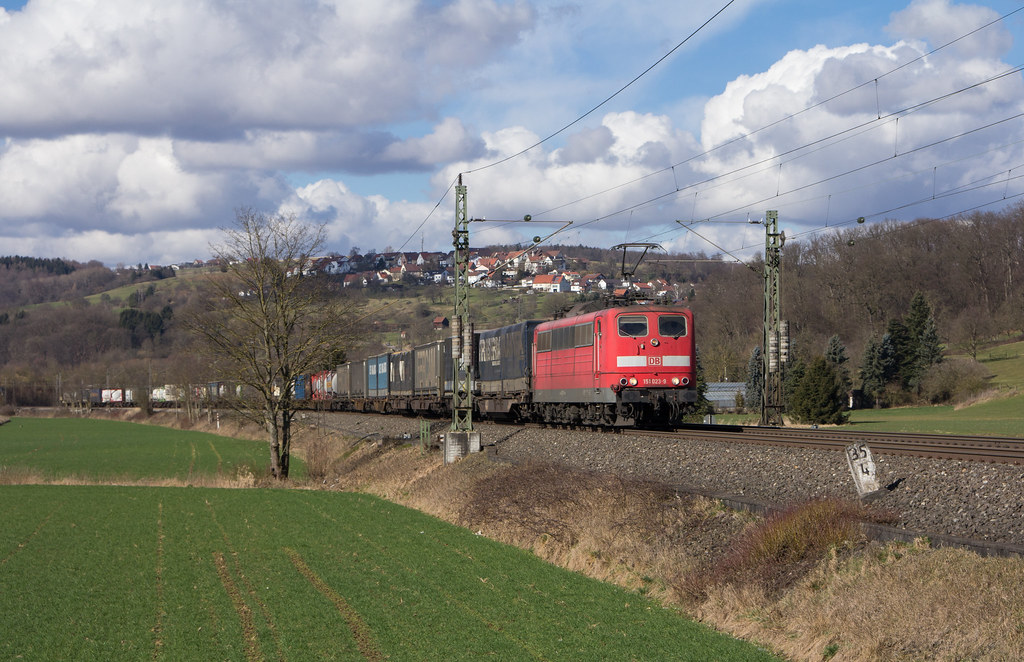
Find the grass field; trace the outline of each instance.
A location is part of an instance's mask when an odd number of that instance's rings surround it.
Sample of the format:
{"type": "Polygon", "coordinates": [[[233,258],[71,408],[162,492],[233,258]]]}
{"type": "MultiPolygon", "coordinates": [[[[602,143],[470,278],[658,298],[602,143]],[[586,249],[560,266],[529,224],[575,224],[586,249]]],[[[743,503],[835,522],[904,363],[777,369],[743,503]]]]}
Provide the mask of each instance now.
{"type": "MultiPolygon", "coordinates": [[[[765,651],[711,631],[648,599],[549,565],[527,552],[506,546],[414,511],[367,495],[304,490],[94,485],[0,485],[0,659],[191,660],[333,659],[370,660],[530,659],[745,660],[772,659],[765,651]]],[[[142,425],[94,420],[16,418],[0,428],[0,466],[16,466],[51,477],[70,476],[99,482],[217,474],[264,460],[265,444],[142,425]]]]}
{"type": "Polygon", "coordinates": [[[997,386],[1020,388],[1024,387],[1024,342],[1017,342],[1008,344],[993,346],[978,353],[978,360],[993,373],[992,383],[997,386]]]}
{"type": "MultiPolygon", "coordinates": [[[[0,465],[7,471],[30,470],[52,480],[63,478],[84,477],[90,480],[132,482],[163,479],[186,481],[195,476],[224,476],[234,478],[241,472],[258,473],[269,464],[269,452],[266,443],[227,438],[201,432],[183,431],[155,426],[95,419],[62,418],[44,419],[18,417],[0,428],[0,465]]],[[[300,478],[305,473],[301,461],[294,461],[291,468],[293,477],[300,478]]]]}

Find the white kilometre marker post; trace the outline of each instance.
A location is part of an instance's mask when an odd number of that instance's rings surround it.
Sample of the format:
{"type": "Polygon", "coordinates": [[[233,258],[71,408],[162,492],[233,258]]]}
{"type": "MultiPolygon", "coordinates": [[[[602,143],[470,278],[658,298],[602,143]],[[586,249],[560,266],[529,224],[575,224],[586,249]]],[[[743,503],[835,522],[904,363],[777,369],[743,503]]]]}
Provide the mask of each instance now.
{"type": "Polygon", "coordinates": [[[879,483],[875,464],[872,458],[871,452],[866,443],[861,442],[848,445],[845,449],[848,464],[858,492],[858,496],[862,499],[870,498],[880,493],[882,489],[879,483]]]}

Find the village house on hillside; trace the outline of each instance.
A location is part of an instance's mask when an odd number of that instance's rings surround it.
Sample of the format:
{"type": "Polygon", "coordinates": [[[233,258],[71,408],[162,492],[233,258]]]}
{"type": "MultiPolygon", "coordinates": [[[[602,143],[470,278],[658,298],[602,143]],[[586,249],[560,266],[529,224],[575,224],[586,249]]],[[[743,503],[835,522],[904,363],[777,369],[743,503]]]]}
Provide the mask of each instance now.
{"type": "MultiPolygon", "coordinates": [[[[514,249],[508,250],[469,249],[467,278],[470,285],[479,288],[514,288],[535,292],[585,295],[612,291],[619,296],[629,295],[637,298],[672,300],[689,286],[669,283],[666,279],[659,278],[646,282],[622,282],[599,273],[587,273],[581,266],[586,267],[589,261],[568,258],[559,250],[514,249]]],[[[303,275],[322,274],[341,277],[343,287],[365,287],[371,284],[388,285],[399,283],[410,285],[429,283],[449,286],[454,283],[454,252],[387,252],[378,254],[371,251],[363,256],[353,253],[345,257],[331,256],[311,260],[302,271],[303,275]]]]}
{"type": "Polygon", "coordinates": [[[534,276],[532,280],[532,289],[539,291],[550,292],[554,293],[569,292],[571,288],[571,283],[567,278],[560,274],[543,274],[534,276]]]}

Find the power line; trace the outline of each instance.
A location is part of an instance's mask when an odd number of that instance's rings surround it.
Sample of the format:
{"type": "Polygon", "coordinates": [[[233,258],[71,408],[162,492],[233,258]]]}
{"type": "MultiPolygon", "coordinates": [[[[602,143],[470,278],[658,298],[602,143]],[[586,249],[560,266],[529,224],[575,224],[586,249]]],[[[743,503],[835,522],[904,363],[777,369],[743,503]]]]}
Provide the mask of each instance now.
{"type": "Polygon", "coordinates": [[[716,218],[720,216],[726,216],[748,207],[765,203],[771,200],[856,173],[878,165],[892,161],[926,149],[961,138],[1010,121],[1024,117],[1024,112],[1006,118],[926,144],[904,152],[855,167],[839,173],[797,187],[784,192],[778,192],[773,196],[769,196],[708,217],[710,219],[716,218]]]}
{"type": "MultiPolygon", "coordinates": [[[[582,115],[552,134],[515,154],[506,157],[486,165],[466,171],[459,174],[468,174],[484,170],[506,162],[520,156],[545,143],[581,121],[605,105],[639,80],[674,53],[728,8],[736,0],[729,0],[720,9],[669,51],[631,80],[601,102],[582,115]]],[[[416,234],[433,214],[455,186],[458,177],[452,179],[452,182],[427,216],[405,242],[403,242],[402,247],[409,243],[416,234]]]]}
{"type": "MultiPolygon", "coordinates": [[[[801,158],[859,134],[836,140],[842,136],[860,130],[870,131],[883,125],[946,99],[1021,71],[1023,67],[1019,66],[971,85],[895,111],[883,116],[876,108],[876,118],[760,161],[749,164],[720,175],[679,187],[677,182],[674,191],[665,193],[576,225],[574,229],[599,222],[620,214],[660,202],[680,192],[717,181],[761,165],[775,162],[779,165],[801,158]],[[808,151],[811,147],[821,144],[818,150],[808,151]],[[779,159],[794,154],[793,158],[785,160],[779,159]]],[[[920,61],[1024,10],[1020,7],[919,56],[901,64],[882,74],[773,122],[667,167],[548,210],[532,214],[535,218],[624,187],[670,170],[675,174],[675,168],[710,154],[738,141],[743,140],[869,85],[877,85],[878,81],[920,61]]],[[[518,157],[560,134],[597,110],[634,83],[678,49],[731,5],[731,0],[686,38],[635,78],[589,111],[542,140],[508,157],[466,172],[478,172],[518,157]]],[[[902,155],[897,151],[893,157],[848,170],[815,183],[833,180],[902,155]]],[[[446,192],[413,234],[419,231],[449,193],[454,185],[454,179],[446,192]]],[[[777,195],[786,195],[813,185],[809,184],[777,195]]],[[[930,145],[952,140],[954,136],[930,145]]],[[[725,215],[732,212],[722,212],[714,217],[725,215]]],[[[999,122],[1009,121],[1012,117],[999,122]]]]}
{"type": "MultiPolygon", "coordinates": [[[[541,212],[533,213],[535,218],[619,189],[644,180],[650,177],[670,171],[675,172],[675,168],[709,155],[730,145],[749,138],[755,135],[824,105],[869,85],[877,85],[878,81],[951,46],[1024,10],[1024,6],[1008,13],[889,70],[884,73],[825,99],[812,104],[800,110],[754,130],[743,134],[671,165],[636,178],[541,212]]],[[[1021,70],[1019,66],[1012,70],[1001,75],[1009,75],[1021,70]]],[[[852,130],[870,124],[869,122],[848,129],[852,130]]],[[[883,119],[876,109],[877,119],[883,119]]],[[[909,112],[908,108],[899,112],[909,112]]],[[[942,98],[937,96],[933,101],[942,98]]]]}
{"type": "MultiPolygon", "coordinates": [[[[922,102],[915,103],[882,117],[850,127],[787,151],[683,187],[653,197],[602,216],[575,224],[575,228],[585,227],[618,215],[656,203],[703,184],[707,184],[761,165],[777,162],[779,166],[808,155],[807,149],[820,144],[819,150],[832,146],[853,136],[841,137],[852,132],[873,129],[934,104],[1021,71],[1024,66],[1019,66],[980,81],[922,102]],[[783,161],[779,158],[796,154],[793,158],[783,161]],[[829,143],[837,138],[842,140],[829,143]]],[[[1022,117],[1024,113],[1014,115],[910,150],[867,164],[862,165],[789,191],[738,206],[730,210],[707,217],[711,219],[731,214],[741,209],[772,200],[784,195],[845,176],[888,161],[898,158],[1022,117]]]]}
{"type": "Polygon", "coordinates": [[[455,185],[457,180],[453,179],[448,188],[424,219],[420,223],[399,248],[397,252],[401,252],[404,247],[411,241],[426,223],[429,219],[437,210],[455,185]]]}
{"type": "Polygon", "coordinates": [[[522,155],[554,138],[592,114],[605,105],[639,80],[669,57],[727,9],[736,0],[730,0],[714,14],[650,66],[601,102],[571,122],[544,138],[518,152],[486,165],[466,171],[462,174],[468,174],[481,171],[499,165],[522,155]]]}

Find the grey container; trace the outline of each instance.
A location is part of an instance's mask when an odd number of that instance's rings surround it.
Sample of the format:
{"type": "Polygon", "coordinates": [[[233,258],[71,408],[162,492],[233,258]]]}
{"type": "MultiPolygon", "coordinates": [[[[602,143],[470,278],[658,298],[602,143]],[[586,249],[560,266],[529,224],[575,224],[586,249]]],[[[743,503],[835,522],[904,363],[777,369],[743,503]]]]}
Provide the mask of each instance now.
{"type": "Polygon", "coordinates": [[[452,373],[451,338],[440,340],[415,347],[413,351],[415,372],[414,379],[414,393],[419,396],[442,396],[451,391],[452,373]]]}
{"type": "Polygon", "coordinates": [[[412,349],[393,353],[388,356],[389,366],[388,380],[391,396],[409,396],[413,395],[414,377],[414,358],[412,349]]]}
{"type": "Polygon", "coordinates": [[[350,390],[350,397],[355,398],[364,398],[368,396],[367,387],[367,360],[363,360],[355,361],[349,364],[350,368],[349,378],[350,390]]]}

